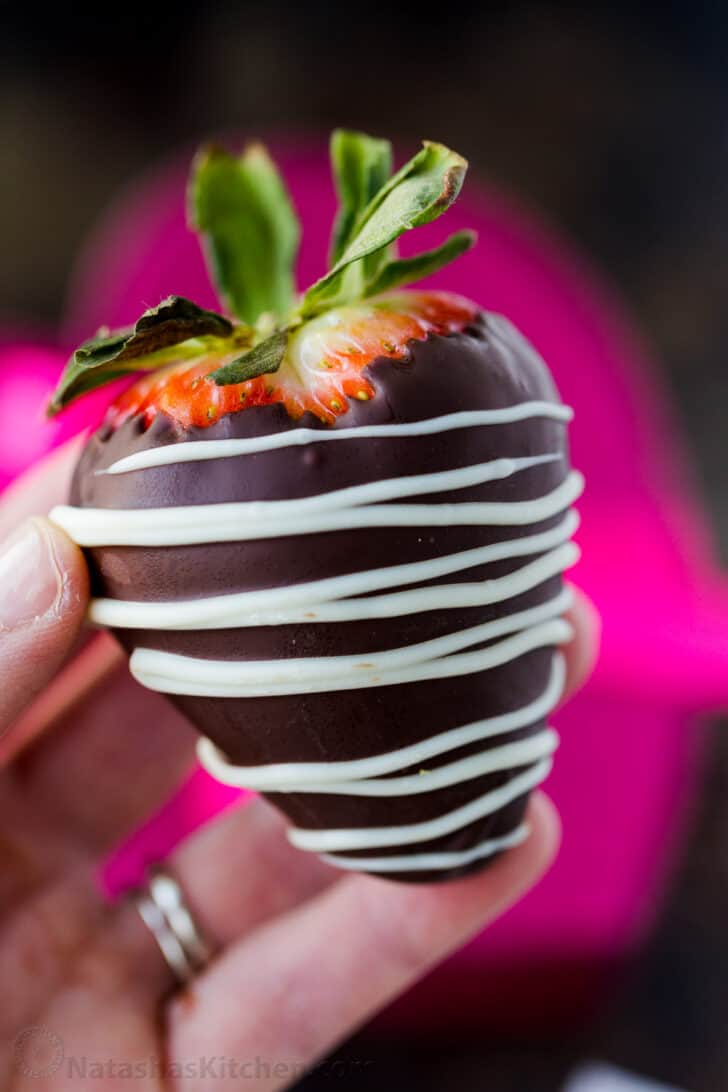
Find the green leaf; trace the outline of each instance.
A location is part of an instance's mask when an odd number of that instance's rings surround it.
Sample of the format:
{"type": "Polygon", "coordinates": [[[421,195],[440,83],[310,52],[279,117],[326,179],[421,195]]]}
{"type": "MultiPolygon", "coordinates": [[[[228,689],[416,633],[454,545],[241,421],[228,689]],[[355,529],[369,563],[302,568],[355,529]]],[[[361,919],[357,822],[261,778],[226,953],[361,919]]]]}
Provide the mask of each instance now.
{"type": "Polygon", "coordinates": [[[476,233],[469,230],[463,230],[452,235],[439,247],[412,257],[389,262],[366,287],[366,295],[370,296],[399,287],[433,274],[472,248],[477,239],[476,233]]]}
{"type": "MultiPolygon", "coordinates": [[[[214,312],[204,310],[190,301],[180,297],[170,296],[156,307],[146,311],[133,327],[111,333],[103,331],[77,349],[66,366],[48,408],[49,415],[54,415],[76,398],[123,375],[154,368],[179,358],[181,344],[199,339],[228,338],[234,330],[228,319],[214,312]]],[[[190,355],[199,355],[201,348],[198,344],[190,347],[190,355]]]]}
{"type": "Polygon", "coordinates": [[[201,233],[211,275],[228,309],[246,323],[253,325],[263,313],[270,313],[285,322],[294,302],[294,267],[300,235],[300,227],[288,193],[275,165],[262,145],[254,143],[236,158],[219,148],[211,147],[200,151],[193,168],[189,192],[189,219],[194,228],[201,233]]]}
{"type": "Polygon", "coordinates": [[[459,194],[467,167],[467,161],[441,144],[425,142],[421,151],[406,164],[378,191],[356,222],[351,240],[336,265],[307,291],[301,304],[301,314],[305,319],[354,297],[351,279],[347,285],[345,274],[349,266],[386,247],[406,231],[434,220],[449,208],[459,194]]]}
{"type": "Polygon", "coordinates": [[[332,168],[340,205],[330,244],[333,267],[296,302],[293,271],[301,232],[288,192],[265,148],[252,144],[238,158],[212,146],[199,152],[192,169],[188,197],[190,224],[200,233],[210,268],[228,310],[242,321],[237,322],[173,296],[143,314],[133,327],[115,332],[104,330],[79,348],[67,364],[48,410],[55,414],[76,397],[127,374],[208,356],[211,362],[243,354],[209,374],[217,385],[234,384],[277,371],[284,359],[290,333],[302,323],[329,309],[404,285],[436,271],[468,249],[475,242],[472,232],[458,232],[436,249],[407,259],[396,259],[396,240],[406,231],[439,217],[458,196],[468,164],[464,159],[441,144],[425,142],[421,151],[390,178],[392,156],[390,142],[347,130],[337,130],[331,140],[332,168]]]}
{"type": "Polygon", "coordinates": [[[213,379],[216,385],[222,386],[240,383],[259,376],[276,372],[284,358],[288,342],[289,329],[285,329],[276,332],[242,356],[211,373],[209,377],[213,379]]]}
{"type": "Polygon", "coordinates": [[[377,193],[387,183],[392,167],[392,150],[390,141],[376,139],[360,132],[338,129],[332,133],[330,144],[330,157],[339,206],[333,229],[330,253],[330,264],[334,265],[341,257],[352,238],[353,229],[358,218],[377,193]]]}

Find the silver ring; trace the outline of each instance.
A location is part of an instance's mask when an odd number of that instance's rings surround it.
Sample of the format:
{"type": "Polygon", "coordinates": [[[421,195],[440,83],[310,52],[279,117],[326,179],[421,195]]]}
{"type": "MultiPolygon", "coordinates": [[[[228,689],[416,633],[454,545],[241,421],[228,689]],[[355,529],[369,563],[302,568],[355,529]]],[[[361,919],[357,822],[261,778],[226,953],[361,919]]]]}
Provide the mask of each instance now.
{"type": "Polygon", "coordinates": [[[182,890],[176,879],[167,872],[158,867],[149,871],[145,887],[135,892],[133,898],[140,915],[154,937],[167,964],[181,983],[186,983],[202,971],[212,958],[212,948],[204,938],[186,904],[182,890]]]}

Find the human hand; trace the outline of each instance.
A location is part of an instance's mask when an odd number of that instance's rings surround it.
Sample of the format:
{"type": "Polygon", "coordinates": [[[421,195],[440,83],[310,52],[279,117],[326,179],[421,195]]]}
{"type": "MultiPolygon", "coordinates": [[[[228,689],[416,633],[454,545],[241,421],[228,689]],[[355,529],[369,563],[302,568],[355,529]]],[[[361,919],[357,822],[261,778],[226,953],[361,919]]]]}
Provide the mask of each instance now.
{"type": "MultiPolygon", "coordinates": [[[[535,793],[529,809],[530,838],[477,876],[441,885],[405,886],[362,875],[342,875],[315,858],[292,848],[283,836],[284,820],[261,799],[227,812],[185,841],[168,861],[195,916],[218,953],[208,967],[180,992],[152,937],[130,900],[109,906],[101,897],[95,875],[106,852],[163,801],[193,763],[194,732],[162,697],[142,689],[129,676],[123,656],[108,634],[96,634],[61,671],[71,652],[78,649],[88,595],[87,571],[81,551],[59,530],[38,516],[63,497],[76,452],[73,444],[21,481],[0,503],[0,978],[7,990],[0,1020],[7,1088],[66,1089],[74,1081],[71,1059],[107,1067],[91,1086],[101,1092],[127,1085],[133,1071],[137,1090],[249,1087],[272,1090],[290,1084],[304,1069],[509,906],[534,883],[551,862],[558,844],[558,818],[546,797],[535,793]],[[200,1058],[227,1058],[227,1070],[202,1068],[200,1058]]],[[[570,694],[589,672],[597,640],[592,608],[578,595],[572,614],[576,637],[566,650],[570,694]]]]}

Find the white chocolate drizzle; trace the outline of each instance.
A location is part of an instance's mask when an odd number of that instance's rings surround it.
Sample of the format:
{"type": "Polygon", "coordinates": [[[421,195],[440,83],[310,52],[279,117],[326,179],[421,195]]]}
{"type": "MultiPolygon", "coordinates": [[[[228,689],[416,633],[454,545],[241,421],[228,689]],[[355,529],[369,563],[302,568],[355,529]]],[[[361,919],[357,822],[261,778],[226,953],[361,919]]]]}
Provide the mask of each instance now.
{"type": "MultiPolygon", "coordinates": [[[[127,510],[62,506],[52,509],[51,518],[81,546],[175,546],[232,541],[246,541],[360,528],[416,526],[518,526],[541,522],[566,509],[583,491],[583,477],[574,470],[551,492],[533,500],[502,502],[474,502],[400,505],[367,503],[366,494],[376,486],[391,485],[389,496],[378,488],[379,499],[389,500],[391,496],[421,493],[438,493],[508,476],[524,468],[515,460],[497,460],[497,474],[493,463],[432,474],[408,477],[351,488],[358,491],[356,503],[343,507],[345,489],[302,500],[245,502],[127,510]]],[[[549,462],[561,456],[548,456],[549,462]]]]}
{"type": "Polygon", "coordinates": [[[436,756],[500,735],[507,735],[537,722],[551,713],[561,697],[565,678],[565,660],[558,652],[554,657],[549,681],[541,695],[523,707],[446,731],[401,748],[360,759],[343,761],[295,762],[243,767],[230,764],[222,753],[209,739],[203,738],[198,742],[198,758],[205,769],[217,780],[226,785],[262,792],[347,792],[348,787],[425,762],[436,756]]]}
{"type": "Polygon", "coordinates": [[[331,441],[415,437],[492,424],[516,423],[531,418],[540,417],[566,423],[573,419],[573,410],[565,405],[544,401],[530,401],[499,409],[457,412],[415,422],[373,425],[350,428],[328,428],[322,429],[298,428],[251,438],[204,441],[188,441],[140,451],[116,461],[106,469],[96,473],[112,475],[192,461],[199,461],[254,454],[281,448],[331,441]]]}
{"type": "Polygon", "coordinates": [[[532,790],[548,776],[552,765],[551,758],[546,758],[513,777],[498,787],[463,805],[436,818],[422,822],[391,827],[351,828],[320,830],[297,828],[288,829],[289,841],[298,848],[319,853],[333,853],[343,850],[358,850],[421,843],[445,836],[495,812],[532,790]]]}
{"type": "Polygon", "coordinates": [[[378,797],[414,795],[433,791],[491,773],[528,765],[554,752],[558,745],[558,735],[551,729],[546,729],[529,737],[455,761],[432,770],[422,769],[414,774],[397,777],[336,783],[320,782],[303,782],[298,786],[287,791],[321,794],[378,797]]]}
{"type": "Polygon", "coordinates": [[[476,673],[507,663],[534,649],[565,643],[572,637],[571,626],[559,616],[570,604],[570,592],[565,588],[559,595],[543,604],[425,642],[377,653],[328,657],[296,657],[263,661],[232,661],[204,659],[153,649],[135,649],[130,660],[131,673],[142,685],[169,694],[229,698],[286,696],[396,685],[476,673]],[[504,635],[509,635],[502,640],[471,652],[461,650],[504,635]]]}
{"type": "Polygon", "coordinates": [[[367,591],[365,580],[371,578],[371,587],[386,587],[395,569],[402,585],[433,579],[438,575],[480,565],[499,557],[516,557],[543,549],[549,541],[557,540],[578,523],[575,513],[570,513],[558,527],[541,535],[499,543],[497,547],[510,546],[508,552],[493,546],[442,557],[429,562],[419,562],[298,585],[176,602],[139,602],[97,598],[92,602],[89,613],[91,622],[111,627],[144,629],[185,630],[237,628],[319,622],[343,622],[375,618],[394,617],[437,609],[479,606],[503,601],[529,590],[575,563],[579,556],[578,546],[568,540],[537,559],[501,577],[475,582],[439,585],[381,596],[370,595],[359,598],[339,598],[347,585],[356,588],[353,595],[367,591]]]}
{"type": "Polygon", "coordinates": [[[530,834],[528,824],[522,824],[510,833],[500,837],[488,839],[468,850],[452,852],[447,851],[385,856],[363,856],[355,857],[336,854],[321,854],[322,859],[333,866],[342,869],[383,873],[418,872],[427,872],[461,868],[477,861],[522,844],[530,834]]]}
{"type": "MultiPolygon", "coordinates": [[[[81,546],[175,547],[215,542],[240,542],[377,527],[529,526],[565,513],[555,527],[452,554],[287,586],[174,602],[139,602],[96,598],[89,609],[92,622],[115,627],[173,631],[338,623],[481,606],[507,601],[534,589],[575,563],[579,550],[570,540],[579,518],[568,508],[583,490],[583,476],[573,470],[549,493],[524,501],[395,503],[405,498],[436,496],[499,480],[565,458],[558,452],[493,460],[460,468],[379,480],[299,499],[124,510],[58,506],[50,515],[81,546]],[[497,561],[524,558],[522,565],[497,578],[441,584],[429,582],[497,561]]],[[[391,798],[428,793],[493,773],[518,769],[505,783],[436,818],[414,824],[330,830],[289,829],[288,837],[296,847],[318,853],[340,868],[382,872],[433,871],[461,867],[524,841],[527,825],[459,852],[439,851],[347,857],[345,851],[406,847],[443,837],[493,813],[530,791],[547,776],[559,738],[550,727],[435,767],[411,769],[435,756],[537,724],[556,706],[564,684],[564,657],[554,652],[551,677],[543,694],[521,708],[458,727],[388,752],[348,761],[284,763],[237,768],[206,738],[198,743],[199,762],[221,783],[263,791],[391,798]]],[[[143,685],[169,694],[232,698],[302,695],[407,684],[488,671],[537,649],[564,644],[573,632],[562,616],[571,599],[566,588],[545,602],[423,642],[368,654],[247,661],[206,659],[138,647],[129,661],[133,675],[143,685]]],[[[573,411],[556,403],[533,401],[496,410],[467,411],[416,422],[321,430],[302,428],[252,438],[174,443],[129,455],[99,473],[118,474],[187,462],[252,455],[281,448],[337,440],[434,435],[456,429],[517,422],[540,416],[567,423],[573,411]]]]}

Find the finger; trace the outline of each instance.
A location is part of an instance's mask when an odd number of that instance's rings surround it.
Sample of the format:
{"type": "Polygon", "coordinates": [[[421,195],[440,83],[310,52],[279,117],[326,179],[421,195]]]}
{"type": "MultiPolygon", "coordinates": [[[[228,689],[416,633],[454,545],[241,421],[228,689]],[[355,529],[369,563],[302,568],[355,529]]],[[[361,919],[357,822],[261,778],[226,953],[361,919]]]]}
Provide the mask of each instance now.
{"type": "MultiPolygon", "coordinates": [[[[215,951],[222,950],[267,920],[296,906],[339,879],[341,874],[316,857],[296,850],[285,837],[286,822],[281,814],[262,799],[254,799],[232,808],[191,836],[173,853],[165,864],[180,883],[195,920],[215,951]]],[[[156,1001],[176,983],[164,962],[154,939],[131,902],[119,904],[117,925],[130,961],[138,968],[138,977],[145,985],[148,996],[156,1001]]]]}
{"type": "Polygon", "coordinates": [[[54,505],[66,502],[74,467],[84,443],[83,435],[69,441],[38,462],[13,483],[2,495],[0,502],[0,538],[5,538],[24,521],[34,516],[46,516],[54,505]]]}
{"type": "MultiPolygon", "coordinates": [[[[0,540],[10,537],[23,523],[35,516],[45,516],[54,505],[67,500],[73,469],[85,439],[81,434],[61,446],[31,467],[0,495],[0,540]]],[[[52,679],[42,693],[42,698],[24,711],[22,723],[15,726],[11,737],[0,737],[0,768],[6,766],[13,757],[50,727],[56,714],[71,700],[79,700],[84,688],[92,688],[95,684],[99,666],[98,653],[88,657],[83,654],[61,671],[59,679],[52,679]]]]}
{"type": "Polygon", "coordinates": [[[52,726],[70,717],[84,700],[89,697],[110,678],[119,667],[126,664],[126,655],[119,645],[106,632],[93,635],[48,684],[46,688],[14,724],[12,732],[0,739],[0,768],[7,766],[23,752],[40,739],[52,726]]]}
{"type": "Polygon", "coordinates": [[[219,946],[225,946],[273,915],[281,913],[341,877],[340,872],[313,855],[303,853],[292,846],[284,834],[289,823],[280,812],[261,798],[255,798],[229,811],[217,821],[208,825],[180,846],[171,859],[171,868],[195,902],[203,930],[219,946]]]}
{"type": "MultiPolygon", "coordinates": [[[[21,785],[23,802],[58,835],[63,834],[96,855],[105,852],[155,809],[174,789],[191,765],[193,754],[193,734],[187,721],[162,697],[145,690],[130,678],[124,653],[108,634],[96,634],[65,666],[50,638],[58,639],[65,620],[57,618],[53,635],[40,634],[40,622],[27,633],[13,634],[3,620],[0,589],[0,681],[9,680],[0,693],[0,726],[12,722],[12,730],[0,737],[0,767],[13,763],[13,780],[21,785]],[[32,657],[26,655],[27,640],[32,640],[32,657]],[[26,673],[32,673],[35,686],[28,686],[26,673]],[[37,671],[34,664],[40,656],[46,657],[37,671]],[[28,702],[22,713],[18,706],[28,702]],[[93,785],[93,792],[81,790],[93,785]]],[[[20,888],[13,881],[2,902],[24,893],[35,883],[25,851],[26,868],[20,888]]],[[[74,569],[82,555],[72,546],[70,571],[63,574],[69,595],[78,574],[74,569]]],[[[41,520],[41,530],[67,546],[65,534],[41,520]]],[[[11,562],[20,560],[33,569],[32,557],[26,557],[22,545],[11,551],[11,562]]],[[[25,576],[8,573],[7,586],[26,586],[25,576]]],[[[30,854],[41,872],[48,865],[42,852],[30,854]]],[[[4,573],[0,559],[0,588],[4,573]]],[[[70,636],[65,648],[74,645],[70,636]]]]}
{"type": "Polygon", "coordinates": [[[5,918],[20,904],[67,870],[71,859],[98,860],[149,816],[166,800],[188,773],[194,758],[194,731],[162,696],[148,693],[133,681],[124,666],[79,708],[72,708],[39,743],[27,747],[5,770],[0,785],[0,910],[5,918]]]}
{"type": "MultiPolygon", "coordinates": [[[[44,520],[34,519],[22,525],[0,548],[0,735],[9,729],[16,718],[55,673],[76,640],[83,621],[88,593],[87,570],[81,553],[65,534],[44,520]]],[[[2,840],[0,847],[0,901],[5,909],[21,893],[46,882],[49,877],[67,866],[70,858],[57,830],[44,827],[39,811],[30,807],[26,792],[7,772],[3,779],[0,809],[2,840]]]]}
{"type": "Polygon", "coordinates": [[[0,952],[0,973],[14,984],[12,1004],[4,1006],[0,1014],[0,1060],[14,1077],[12,1090],[39,1088],[64,1092],[71,1087],[125,1088],[134,1065],[133,1092],[156,1092],[168,1086],[152,1063],[160,1053],[159,1035],[151,1003],[141,994],[134,975],[130,973],[118,937],[108,933],[109,908],[101,904],[87,868],[81,864],[43,891],[5,927],[0,952]],[[128,1066],[117,1075],[99,1071],[111,1060],[114,1067],[128,1066]],[[97,1072],[87,1072],[85,1081],[78,1067],[97,1066],[97,1072]],[[61,1045],[60,1055],[54,1063],[53,1043],[61,1045]],[[24,1042],[23,1037],[30,1028],[30,1037],[24,1042]]]}
{"type": "Polygon", "coordinates": [[[566,614],[574,629],[574,638],[562,649],[566,662],[566,679],[561,702],[566,701],[585,683],[592,671],[597,659],[600,641],[601,623],[597,610],[592,601],[578,588],[571,586],[574,597],[572,606],[566,614]]]}
{"type": "MultiPolygon", "coordinates": [[[[209,1052],[213,1042],[215,1054],[258,1061],[257,1072],[241,1073],[259,1089],[272,1090],[290,1084],[302,1067],[311,1063],[427,972],[432,966],[501,913],[536,881],[553,859],[558,841],[558,820],[551,805],[541,795],[534,800],[530,810],[531,836],[523,845],[507,853],[479,876],[442,885],[402,885],[363,876],[345,878],[301,906],[259,928],[235,945],[167,1007],[169,1058],[175,1061],[209,1052]]],[[[195,1075],[194,1092],[219,1088],[219,1079],[195,1075]]],[[[180,1078],[175,1088],[192,1088],[180,1078]]]]}
{"type": "MultiPolygon", "coordinates": [[[[171,792],[192,761],[192,736],[186,721],[163,699],[142,690],[129,677],[124,654],[109,636],[98,634],[66,665],[61,664],[74,642],[86,580],[81,554],[59,530],[44,521],[30,521],[30,544],[38,527],[44,544],[50,542],[59,560],[57,576],[64,589],[49,618],[25,602],[23,614],[32,613],[32,624],[9,619],[3,590],[17,588],[24,600],[36,592],[26,569],[40,578],[49,571],[40,565],[34,570],[33,551],[25,548],[22,530],[6,555],[0,554],[0,766],[6,766],[23,752],[23,764],[16,762],[14,776],[23,781],[23,798],[52,821],[56,830],[74,833],[90,850],[101,853],[138,823],[171,792]],[[93,784],[93,793],[78,790],[93,784]]],[[[80,441],[72,441],[25,475],[0,503],[0,525],[11,526],[21,514],[43,510],[64,497],[80,441]]]]}
{"type": "MultiPolygon", "coordinates": [[[[157,1028],[159,998],[177,984],[161,957],[155,941],[131,901],[105,908],[81,871],[80,878],[37,900],[32,913],[17,916],[0,949],[0,974],[8,981],[23,981],[23,996],[16,1001],[6,1039],[10,1040],[23,1025],[42,1023],[63,1041],[67,1057],[114,1058],[121,1064],[156,1055],[158,1044],[150,1039],[148,1030],[157,1028]],[[52,946],[47,943],[48,920],[56,924],[59,918],[68,923],[54,931],[52,946]],[[29,978],[23,969],[32,958],[39,972],[29,978]],[[40,962],[35,954],[40,949],[49,949],[40,962]]],[[[270,917],[297,905],[335,878],[334,870],[292,848],[282,836],[283,820],[268,804],[255,800],[251,805],[231,811],[189,840],[170,861],[196,918],[219,945],[236,938],[270,917]]],[[[68,1073],[60,1069],[55,1084],[49,1079],[48,1088],[66,1089],[68,1073]]],[[[140,1078],[140,1088],[159,1088],[152,1079],[148,1085],[140,1078]]],[[[203,1053],[207,1058],[213,1052],[212,1039],[203,1053]]],[[[4,1023],[0,1012],[0,1033],[4,1023]]]]}
{"type": "Polygon", "coordinates": [[[132,679],[123,661],[94,691],[75,704],[70,698],[66,711],[43,736],[17,756],[11,768],[16,779],[21,780],[26,800],[45,818],[47,824],[97,857],[107,852],[154,812],[171,794],[193,767],[195,731],[163,696],[144,689],[132,679]]]}
{"type": "Polygon", "coordinates": [[[76,641],[83,622],[89,593],[87,568],[80,549],[60,530],[45,520],[35,518],[21,525],[0,547],[0,735],[5,731],[55,674],[76,641]]]}

